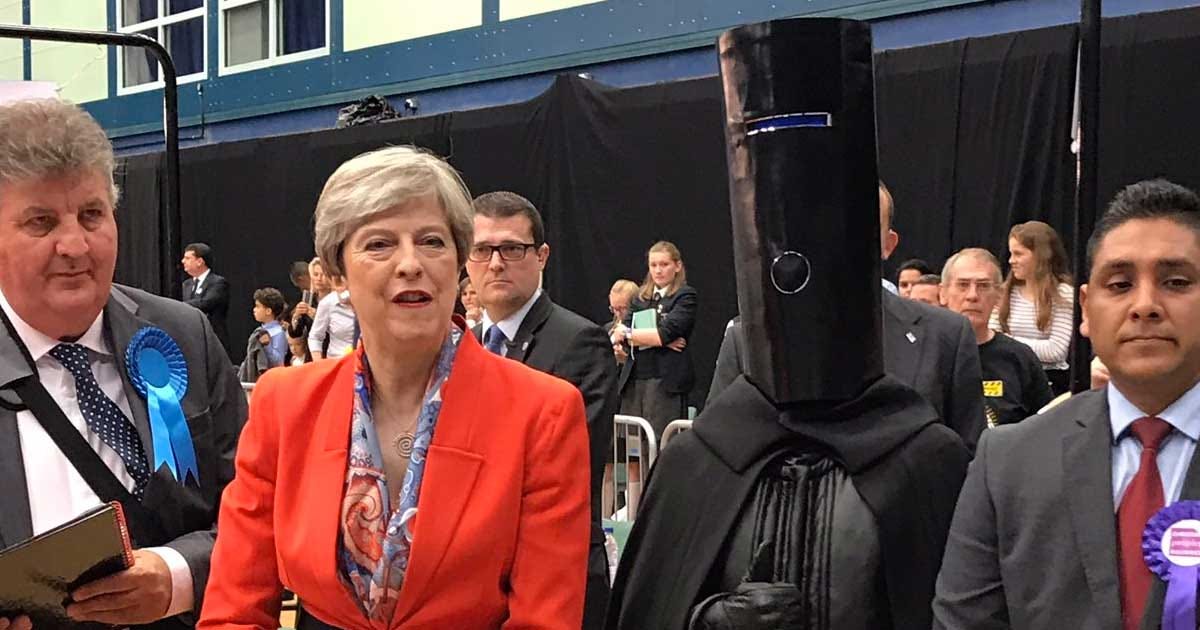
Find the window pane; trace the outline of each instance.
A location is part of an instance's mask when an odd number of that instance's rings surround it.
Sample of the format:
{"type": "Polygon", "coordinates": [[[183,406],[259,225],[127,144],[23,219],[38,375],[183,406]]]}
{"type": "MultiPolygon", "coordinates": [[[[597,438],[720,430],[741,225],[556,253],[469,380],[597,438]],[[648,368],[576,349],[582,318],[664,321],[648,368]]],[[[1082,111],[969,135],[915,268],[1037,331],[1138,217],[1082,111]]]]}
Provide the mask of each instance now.
{"type": "MultiPolygon", "coordinates": [[[[125,87],[129,87],[157,81],[159,74],[158,64],[155,58],[142,48],[124,47],[122,51],[123,57],[123,83],[125,87]]],[[[138,33],[152,38],[157,39],[157,28],[138,33]]]]}
{"type": "Polygon", "coordinates": [[[203,29],[203,16],[168,25],[165,28],[166,46],[175,65],[177,74],[183,76],[203,71],[204,38],[203,29]]]}
{"type": "Polygon", "coordinates": [[[268,57],[269,22],[267,1],[264,1],[231,9],[226,12],[226,65],[230,66],[264,59],[268,57]]]}
{"type": "Polygon", "coordinates": [[[326,0],[277,0],[279,21],[278,30],[280,40],[277,48],[278,54],[287,54],[325,47],[325,20],[326,0]]]}
{"type": "Polygon", "coordinates": [[[172,15],[184,12],[185,11],[202,7],[204,3],[204,0],[167,0],[167,11],[168,15],[172,15]]]}
{"type": "Polygon", "coordinates": [[[157,6],[158,8],[158,0],[122,0],[122,25],[130,25],[138,23],[158,17],[157,6]]]}

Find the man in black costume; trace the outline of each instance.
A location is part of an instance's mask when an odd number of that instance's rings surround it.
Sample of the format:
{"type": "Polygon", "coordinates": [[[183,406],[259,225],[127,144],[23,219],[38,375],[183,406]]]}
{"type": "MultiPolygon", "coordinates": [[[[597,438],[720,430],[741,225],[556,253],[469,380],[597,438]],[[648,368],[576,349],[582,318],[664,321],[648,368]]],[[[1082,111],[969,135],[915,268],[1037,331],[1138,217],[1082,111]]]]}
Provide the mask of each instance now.
{"type": "Polygon", "coordinates": [[[785,629],[809,630],[928,629],[933,588],[949,525],[969,456],[960,439],[918,393],[884,374],[882,357],[877,183],[870,32],[866,23],[831,19],[799,19],[741,27],[723,34],[719,43],[724,88],[736,267],[745,346],[745,370],[658,459],[620,565],[607,620],[608,628],[668,630],[785,629]]]}

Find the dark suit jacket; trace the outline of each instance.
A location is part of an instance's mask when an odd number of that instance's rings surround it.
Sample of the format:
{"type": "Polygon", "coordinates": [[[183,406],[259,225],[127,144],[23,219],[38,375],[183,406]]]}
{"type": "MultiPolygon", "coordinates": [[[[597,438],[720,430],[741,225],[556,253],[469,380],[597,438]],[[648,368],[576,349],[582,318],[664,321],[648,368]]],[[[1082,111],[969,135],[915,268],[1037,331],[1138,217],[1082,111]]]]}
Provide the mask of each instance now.
{"type": "Polygon", "coordinates": [[[967,319],[946,309],[903,298],[883,290],[883,335],[885,371],[919,392],[937,409],[944,422],[957,432],[972,452],[986,423],[982,392],[982,377],[977,345],[974,334],[967,319]]]}
{"type": "Polygon", "coordinates": [[[193,296],[196,278],[189,278],[183,282],[183,302],[197,308],[204,312],[208,318],[213,329],[228,355],[231,351],[226,321],[228,313],[230,296],[229,284],[225,278],[210,271],[201,288],[201,293],[193,296]]]}
{"type": "MultiPolygon", "coordinates": [[[[608,595],[608,575],[600,508],[606,451],[611,448],[613,432],[613,416],[618,411],[619,401],[616,387],[617,369],[608,337],[596,324],[556,304],[543,292],[523,319],[514,339],[507,343],[507,358],[521,362],[540,371],[556,376],[573,384],[581,393],[585,403],[590,444],[591,538],[584,629],[600,628],[608,595]]],[[[478,339],[482,334],[482,324],[472,329],[478,339]]]]}
{"type": "MultiPolygon", "coordinates": [[[[680,352],[663,347],[635,349],[631,356],[632,360],[626,361],[619,377],[619,391],[623,390],[630,377],[639,353],[654,353],[659,363],[663,386],[667,393],[688,396],[695,384],[695,374],[689,347],[680,352]]],[[[697,292],[691,286],[683,285],[675,294],[662,298],[659,303],[659,335],[664,346],[679,338],[689,339],[695,326],[697,306],[697,292]]],[[[636,295],[631,302],[629,312],[624,322],[626,326],[631,326],[632,314],[649,307],[649,302],[636,295]]]]}
{"type": "MultiPolygon", "coordinates": [[[[982,380],[978,349],[972,329],[965,318],[950,311],[899,297],[885,290],[883,294],[883,336],[885,368],[887,373],[916,390],[935,407],[943,421],[958,433],[968,448],[973,451],[979,436],[986,424],[982,393],[982,380]]],[[[708,400],[715,400],[718,394],[742,372],[740,322],[735,318],[733,325],[728,327],[720,349],[708,400]]]]}
{"type": "MultiPolygon", "coordinates": [[[[1060,629],[1121,630],[1116,524],[1112,481],[1111,430],[1105,389],[1078,394],[1050,411],[1017,424],[1001,426],[984,433],[966,479],[954,517],[933,604],[936,630],[1060,629]]],[[[1165,587],[1155,576],[1141,628],[1159,628],[1165,587]]],[[[1194,455],[1187,472],[1180,499],[1200,499],[1200,472],[1194,455]]]]}
{"type": "MultiPolygon", "coordinates": [[[[155,326],[165,331],[177,342],[188,362],[188,388],[181,405],[193,438],[199,469],[200,487],[179,485],[163,467],[150,480],[142,504],[158,517],[167,540],[135,541],[139,547],[166,546],[175,549],[186,559],[193,577],[195,604],[194,612],[158,622],[156,627],[177,628],[196,624],[207,583],[219,498],[234,474],[234,451],[247,414],[246,400],[225,353],[206,319],[190,307],[131,288],[114,285],[107,305],[104,334],[117,359],[134,421],[148,456],[154,453],[146,402],[131,385],[124,361],[125,352],[133,335],[144,326],[155,326]]],[[[0,543],[7,548],[33,535],[26,481],[15,412],[0,407],[0,515],[0,543]]],[[[0,326],[0,389],[34,373],[16,342],[0,326]]],[[[10,391],[3,398],[11,400],[10,391]]]]}

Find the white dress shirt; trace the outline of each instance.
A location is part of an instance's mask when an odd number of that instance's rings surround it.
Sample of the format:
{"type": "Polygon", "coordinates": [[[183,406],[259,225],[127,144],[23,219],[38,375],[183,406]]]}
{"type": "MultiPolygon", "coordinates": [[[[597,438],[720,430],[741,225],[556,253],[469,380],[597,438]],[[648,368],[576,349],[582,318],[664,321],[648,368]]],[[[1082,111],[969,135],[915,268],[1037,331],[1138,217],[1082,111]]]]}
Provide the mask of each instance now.
{"type": "Polygon", "coordinates": [[[195,278],[195,284],[193,289],[194,293],[199,294],[203,288],[203,284],[209,275],[212,269],[206,269],[203,273],[195,278]]]}
{"type": "Polygon", "coordinates": [[[309,349],[314,354],[322,352],[323,345],[327,334],[329,339],[328,347],[324,356],[328,358],[339,358],[354,350],[354,333],[356,317],[352,307],[346,301],[349,293],[332,292],[319,301],[308,338],[309,349]]]}
{"type": "MultiPolygon", "coordinates": [[[[527,302],[517,311],[500,322],[493,322],[485,308],[482,319],[482,339],[486,339],[487,331],[493,326],[498,326],[510,342],[514,340],[525,317],[542,294],[542,289],[538,288],[527,302]]],[[[501,346],[500,356],[507,356],[508,346],[506,344],[501,346]]]]}
{"type": "MultiPolygon", "coordinates": [[[[1163,485],[1165,503],[1169,505],[1178,500],[1200,433],[1200,382],[1156,416],[1172,425],[1173,430],[1164,440],[1157,453],[1156,459],[1163,485]]],[[[1106,386],[1113,439],[1112,452],[1114,512],[1118,507],[1125,491],[1140,467],[1141,444],[1128,428],[1136,420],[1149,415],[1137,408],[1111,382],[1106,386]]]]}
{"type": "MultiPolygon", "coordinates": [[[[39,535],[60,525],[101,504],[99,498],[46,432],[31,411],[18,411],[16,418],[26,480],[33,534],[39,535]]],[[[88,428],[79,406],[74,379],[70,372],[48,353],[60,342],[33,328],[16,313],[4,295],[0,292],[0,304],[35,362],[40,382],[59,405],[64,414],[126,488],[132,491],[134,483],[119,455],[88,428]]],[[[101,390],[115,402],[127,419],[133,418],[117,362],[103,336],[104,315],[102,311],[77,343],[87,348],[92,372],[101,390]]],[[[170,569],[172,580],[172,597],[167,617],[191,610],[194,604],[193,579],[186,561],[178,551],[165,547],[147,548],[161,557],[170,569]]]]}

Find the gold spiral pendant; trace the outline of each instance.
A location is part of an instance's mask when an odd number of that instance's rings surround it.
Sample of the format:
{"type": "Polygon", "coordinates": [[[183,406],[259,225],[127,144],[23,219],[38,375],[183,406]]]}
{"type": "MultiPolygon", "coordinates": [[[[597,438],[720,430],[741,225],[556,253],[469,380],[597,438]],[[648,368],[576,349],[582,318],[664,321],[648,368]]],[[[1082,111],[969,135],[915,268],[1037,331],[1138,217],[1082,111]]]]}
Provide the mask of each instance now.
{"type": "Polygon", "coordinates": [[[413,447],[415,439],[415,435],[410,432],[406,432],[399,435],[394,439],[393,444],[396,451],[401,457],[407,459],[411,457],[413,447]]]}

